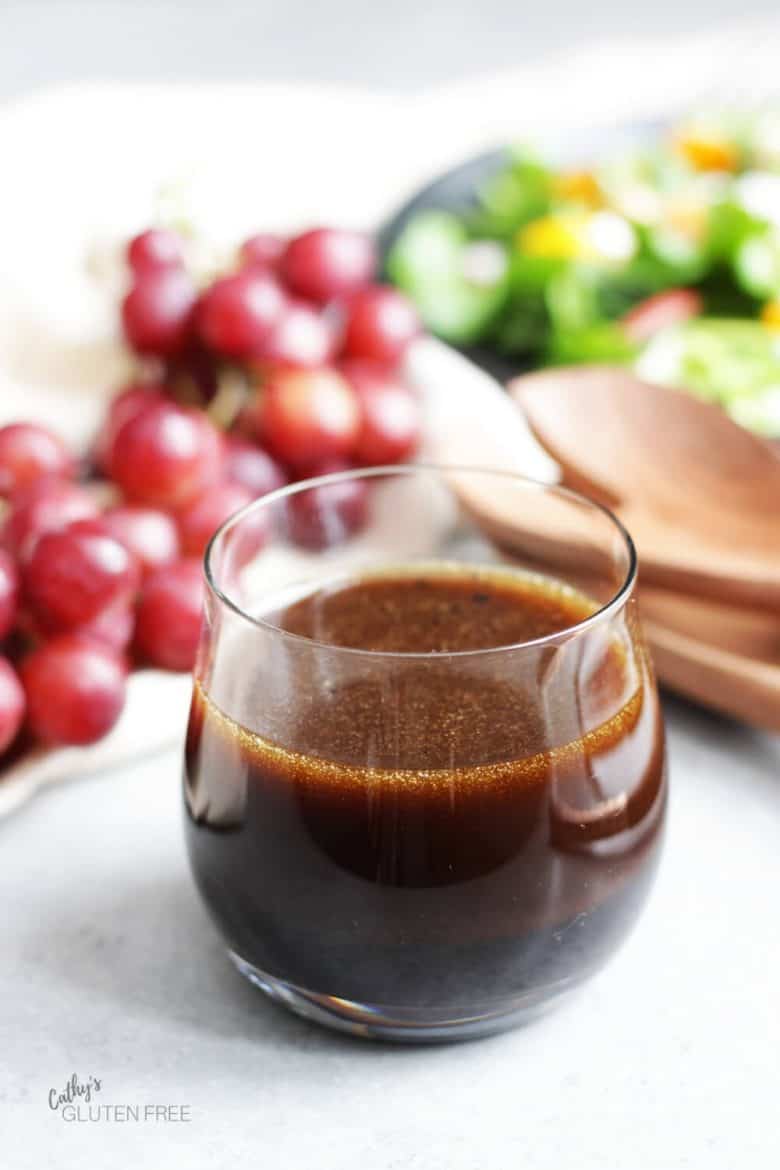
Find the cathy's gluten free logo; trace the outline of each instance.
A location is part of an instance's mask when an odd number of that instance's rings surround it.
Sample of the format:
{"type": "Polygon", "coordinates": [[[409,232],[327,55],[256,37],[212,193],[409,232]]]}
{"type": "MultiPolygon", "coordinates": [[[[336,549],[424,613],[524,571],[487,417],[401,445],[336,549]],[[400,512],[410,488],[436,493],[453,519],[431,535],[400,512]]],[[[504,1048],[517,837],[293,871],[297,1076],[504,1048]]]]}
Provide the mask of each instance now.
{"type": "Polygon", "coordinates": [[[106,1103],[96,1100],[103,1087],[102,1080],[92,1075],[83,1080],[74,1072],[64,1086],[50,1088],[48,1094],[48,1107],[64,1121],[85,1123],[105,1121],[118,1122],[188,1122],[192,1119],[189,1105],[165,1103],[106,1103]]]}
{"type": "Polygon", "coordinates": [[[81,1102],[90,1104],[95,1094],[99,1093],[102,1087],[102,1083],[100,1079],[91,1075],[83,1082],[74,1072],[63,1088],[59,1089],[56,1087],[50,1088],[48,1095],[49,1108],[54,1111],[61,1111],[81,1102]]]}

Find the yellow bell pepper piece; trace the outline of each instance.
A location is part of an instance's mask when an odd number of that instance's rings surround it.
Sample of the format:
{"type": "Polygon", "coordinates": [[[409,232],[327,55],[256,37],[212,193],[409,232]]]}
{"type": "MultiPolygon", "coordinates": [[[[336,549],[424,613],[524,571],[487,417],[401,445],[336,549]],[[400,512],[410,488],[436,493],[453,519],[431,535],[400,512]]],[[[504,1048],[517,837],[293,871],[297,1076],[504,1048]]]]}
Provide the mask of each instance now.
{"type": "Polygon", "coordinates": [[[775,299],[768,302],[762,307],[761,318],[762,322],[768,327],[774,331],[780,332],[780,300],[775,299]]]}
{"type": "Polygon", "coordinates": [[[597,208],[603,206],[604,202],[602,191],[596,178],[590,171],[583,170],[560,173],[555,178],[553,184],[554,193],[559,199],[583,203],[590,207],[597,208]]]}
{"type": "Polygon", "coordinates": [[[518,232],[516,241],[520,251],[529,256],[547,259],[572,259],[583,254],[583,243],[580,224],[559,216],[550,215],[541,217],[523,226],[518,232]]]}
{"type": "Polygon", "coordinates": [[[681,132],[676,138],[675,143],[677,150],[695,170],[706,172],[737,172],[740,164],[740,153],[737,146],[726,139],[700,131],[681,132]]]}

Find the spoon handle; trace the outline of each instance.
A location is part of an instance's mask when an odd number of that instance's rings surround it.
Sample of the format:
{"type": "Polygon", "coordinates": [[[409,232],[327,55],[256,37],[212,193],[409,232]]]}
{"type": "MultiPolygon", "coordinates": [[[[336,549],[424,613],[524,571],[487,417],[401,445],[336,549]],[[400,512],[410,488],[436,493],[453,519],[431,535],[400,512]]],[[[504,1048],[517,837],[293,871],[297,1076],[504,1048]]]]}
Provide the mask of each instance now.
{"type": "Polygon", "coordinates": [[[668,688],[731,717],[739,719],[751,726],[775,732],[780,731],[780,665],[759,662],[728,650],[706,644],[650,621],[645,616],[643,624],[659,677],[668,688]]]}

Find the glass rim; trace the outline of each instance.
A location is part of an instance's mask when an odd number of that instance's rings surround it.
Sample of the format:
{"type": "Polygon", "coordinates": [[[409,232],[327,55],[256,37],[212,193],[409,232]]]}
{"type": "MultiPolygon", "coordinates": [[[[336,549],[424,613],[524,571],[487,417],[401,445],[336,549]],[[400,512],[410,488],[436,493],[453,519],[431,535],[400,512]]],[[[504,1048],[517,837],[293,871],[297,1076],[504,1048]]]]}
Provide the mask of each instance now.
{"type": "Polygon", "coordinates": [[[367,657],[376,660],[440,660],[446,658],[469,659],[480,656],[523,651],[572,639],[609,620],[624,606],[631,596],[637,579],[638,559],[634,542],[628,530],[610,508],[582,492],[554,483],[550,483],[507,469],[475,465],[426,463],[422,462],[347,469],[286,484],[251,501],[224,521],[209,540],[202,558],[202,569],[207,587],[220,603],[250,625],[296,644],[333,653],[367,657]],[[606,517],[621,540],[629,558],[625,577],[609,599],[591,614],[552,633],[519,642],[454,651],[385,651],[338,645],[288,631],[261,617],[255,617],[229,596],[217,582],[212,560],[217,548],[231,530],[261,508],[314,488],[347,480],[406,476],[429,471],[442,476],[450,474],[474,474],[508,478],[529,487],[556,494],[575,503],[589,506],[606,517]]]}

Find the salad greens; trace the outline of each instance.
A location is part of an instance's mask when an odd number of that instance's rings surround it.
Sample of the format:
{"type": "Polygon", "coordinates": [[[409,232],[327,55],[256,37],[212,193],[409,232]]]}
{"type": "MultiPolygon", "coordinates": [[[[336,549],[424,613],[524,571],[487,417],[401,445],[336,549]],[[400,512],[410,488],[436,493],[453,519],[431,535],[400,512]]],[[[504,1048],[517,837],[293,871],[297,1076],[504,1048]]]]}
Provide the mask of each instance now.
{"type": "Polygon", "coordinates": [[[528,147],[513,150],[505,167],[476,193],[474,206],[460,215],[443,210],[420,211],[412,217],[394,243],[387,260],[388,274],[414,298],[429,329],[459,347],[477,345],[517,360],[519,365],[607,362],[633,363],[643,376],[682,386],[721,405],[740,423],[760,433],[780,437],[780,114],[693,120],[671,129],[654,143],[576,171],[553,167],[528,147]]]}

